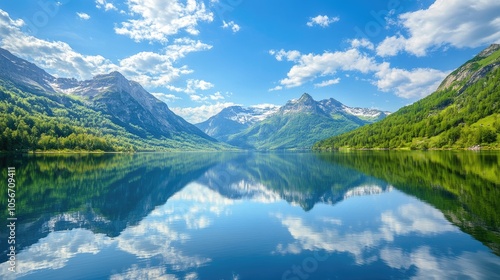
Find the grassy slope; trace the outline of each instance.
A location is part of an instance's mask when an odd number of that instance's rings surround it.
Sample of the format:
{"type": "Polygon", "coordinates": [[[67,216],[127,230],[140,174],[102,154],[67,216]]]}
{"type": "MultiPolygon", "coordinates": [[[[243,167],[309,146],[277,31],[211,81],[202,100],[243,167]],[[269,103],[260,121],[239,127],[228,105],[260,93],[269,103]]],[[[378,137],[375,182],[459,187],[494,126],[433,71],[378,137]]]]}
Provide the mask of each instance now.
{"type": "Polygon", "coordinates": [[[288,149],[309,149],[316,141],[332,135],[336,135],[357,128],[357,124],[343,118],[335,119],[326,116],[304,113],[303,114],[281,115],[273,116],[256,125],[249,128],[245,131],[230,138],[228,143],[239,146],[243,146],[247,148],[255,148],[263,150],[288,149]]]}
{"type": "Polygon", "coordinates": [[[86,106],[82,101],[69,96],[57,94],[50,94],[21,89],[8,82],[0,81],[0,151],[34,151],[61,150],[72,151],[141,151],[196,150],[200,149],[210,150],[227,148],[227,145],[211,142],[202,138],[189,135],[175,135],[171,139],[151,136],[143,138],[128,132],[122,127],[114,123],[109,116],[86,106]]]}
{"type": "MultiPolygon", "coordinates": [[[[458,90],[453,87],[436,92],[425,98],[411,105],[405,107],[380,122],[360,128],[348,133],[321,141],[315,144],[314,149],[362,148],[421,149],[460,149],[480,145],[484,148],[500,149],[500,68],[496,68],[473,84],[468,86],[464,91],[458,90]]],[[[486,58],[469,62],[477,64],[478,69],[496,63],[500,60],[500,49],[486,58]]],[[[459,85],[455,84],[459,89],[465,85],[467,81],[461,81],[459,85]]]]}

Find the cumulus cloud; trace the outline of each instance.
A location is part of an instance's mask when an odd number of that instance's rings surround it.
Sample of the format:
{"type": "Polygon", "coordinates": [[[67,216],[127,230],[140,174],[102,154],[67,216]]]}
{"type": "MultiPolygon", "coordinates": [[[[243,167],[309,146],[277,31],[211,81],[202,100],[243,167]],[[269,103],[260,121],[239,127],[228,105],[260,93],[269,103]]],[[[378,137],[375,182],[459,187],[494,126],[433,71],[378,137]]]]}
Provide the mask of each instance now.
{"type": "Polygon", "coordinates": [[[141,52],[122,59],[118,63],[114,63],[100,55],[84,55],[75,51],[66,43],[58,41],[50,41],[42,40],[22,32],[21,28],[26,24],[21,20],[14,20],[4,11],[0,10],[0,46],[29,61],[33,62],[53,75],[64,77],[74,77],[81,80],[90,79],[95,75],[115,71],[120,71],[128,78],[136,81],[147,87],[169,86],[175,79],[193,72],[187,65],[177,65],[178,60],[193,52],[209,50],[213,46],[188,38],[177,38],[168,46],[164,49],[163,53],[147,52],[141,52]]]}
{"type": "Polygon", "coordinates": [[[195,40],[188,38],[176,38],[173,43],[166,47],[166,52],[171,60],[174,61],[181,58],[185,57],[187,53],[209,50],[213,47],[211,45],[204,43],[199,40],[195,40]]]}
{"type": "Polygon", "coordinates": [[[313,86],[318,87],[324,87],[332,85],[337,84],[340,82],[340,78],[336,78],[334,79],[328,80],[318,83],[317,83],[313,86]]]}
{"type": "MultiPolygon", "coordinates": [[[[288,244],[279,243],[273,253],[278,254],[299,254],[305,251],[313,251],[324,250],[329,253],[336,252],[343,252],[350,253],[355,259],[358,265],[370,263],[372,259],[368,257],[373,249],[400,238],[414,235],[423,236],[430,236],[459,231],[456,227],[450,224],[444,217],[442,213],[430,206],[420,203],[408,203],[400,205],[394,210],[387,210],[380,213],[380,217],[373,219],[378,222],[373,226],[373,230],[362,229],[358,230],[350,225],[348,220],[331,217],[318,217],[313,221],[307,220],[302,217],[277,213],[273,214],[288,231],[294,241],[288,244]]],[[[407,262],[402,263],[389,263],[393,267],[407,267],[407,262]]]]}
{"type": "Polygon", "coordinates": [[[321,27],[327,27],[332,23],[338,22],[341,19],[338,17],[329,17],[325,15],[319,15],[315,17],[311,17],[309,21],[307,22],[307,26],[312,27],[315,25],[317,25],[321,27]]]}
{"type": "Polygon", "coordinates": [[[215,104],[206,104],[196,107],[189,107],[181,108],[177,107],[173,108],[170,108],[174,113],[182,117],[187,121],[191,123],[198,123],[202,122],[206,120],[212,116],[218,113],[223,109],[232,106],[240,105],[232,102],[218,102],[215,104]]]}
{"type": "Polygon", "coordinates": [[[183,99],[173,94],[169,94],[156,92],[154,93],[150,93],[158,99],[166,103],[175,102],[175,100],[178,100],[183,99]]]}
{"type": "Polygon", "coordinates": [[[418,68],[410,70],[406,70],[397,68],[391,68],[388,63],[382,63],[379,70],[375,75],[377,79],[374,83],[378,89],[385,92],[392,91],[398,96],[404,98],[422,98],[434,92],[442,81],[449,73],[449,71],[443,71],[427,68],[418,68]]]}
{"type": "Polygon", "coordinates": [[[320,87],[332,85],[340,82],[340,78],[334,77],[338,71],[350,71],[373,75],[373,79],[372,83],[380,90],[386,92],[392,92],[398,96],[404,98],[420,98],[426,96],[434,91],[438,87],[440,83],[450,72],[427,68],[418,68],[410,70],[406,70],[397,68],[392,68],[388,62],[378,63],[375,58],[359,50],[360,47],[370,49],[374,46],[367,40],[351,40],[352,48],[345,51],[325,52],[322,54],[302,54],[297,51],[287,51],[283,50],[277,51],[271,50],[269,53],[274,56],[279,61],[287,60],[295,62],[287,74],[287,77],[279,81],[278,85],[268,91],[280,90],[284,88],[294,88],[315,80],[319,78],[330,77],[333,78],[314,84],[315,87],[320,87]]]}
{"type": "Polygon", "coordinates": [[[373,58],[367,56],[356,49],[350,49],[346,51],[326,52],[322,54],[301,54],[297,51],[283,51],[275,52],[276,58],[279,62],[286,53],[287,60],[293,60],[296,64],[290,69],[286,77],[280,81],[280,86],[291,88],[303,85],[303,84],[321,76],[326,76],[335,74],[338,70],[349,71],[358,71],[364,73],[377,70],[377,65],[373,58]],[[290,59],[290,53],[293,54],[292,59],[290,59]]]}
{"type": "Polygon", "coordinates": [[[209,22],[213,21],[213,13],[206,9],[205,5],[202,1],[192,0],[183,1],[177,0],[130,0],[127,3],[129,9],[134,18],[122,23],[114,29],[116,33],[127,36],[136,41],[155,41],[163,43],[167,42],[169,37],[178,33],[184,31],[192,35],[199,35],[199,30],[197,29],[199,22],[209,22]]]}
{"type": "Polygon", "coordinates": [[[211,100],[222,100],[226,98],[219,92],[217,92],[209,96],[211,100]]]}
{"type": "Polygon", "coordinates": [[[495,0],[484,0],[480,1],[472,0],[436,0],[429,8],[402,14],[399,17],[399,23],[407,33],[407,36],[402,35],[392,36],[388,37],[377,46],[377,54],[381,56],[392,56],[397,55],[400,51],[405,51],[416,56],[425,56],[429,49],[437,48],[445,46],[452,46],[457,48],[472,47],[476,47],[496,42],[500,42],[500,2],[495,0]]]}
{"type": "MultiPolygon", "coordinates": [[[[165,48],[165,53],[141,52],[120,60],[118,65],[101,56],[95,56],[83,55],[73,50],[67,43],[56,41],[45,41],[23,33],[20,28],[25,24],[22,20],[12,20],[6,12],[0,10],[0,46],[23,58],[35,63],[44,69],[58,76],[73,77],[80,79],[89,79],[98,74],[114,71],[119,71],[129,78],[138,82],[147,87],[167,86],[174,80],[183,75],[193,73],[186,65],[179,66],[175,65],[179,59],[185,57],[188,53],[207,50],[213,47],[196,40],[185,38],[176,38],[172,44],[165,48]]],[[[207,87],[206,83],[198,87],[207,87]]]]}
{"type": "Polygon", "coordinates": [[[82,78],[90,78],[96,73],[103,73],[108,72],[115,68],[111,62],[102,56],[98,55],[84,55],[75,51],[66,43],[58,41],[45,41],[24,33],[20,29],[26,24],[21,20],[12,20],[7,12],[0,10],[0,47],[7,49],[16,55],[27,60],[35,63],[39,66],[58,76],[82,78]]]}
{"type": "Polygon", "coordinates": [[[223,21],[223,23],[222,28],[227,29],[231,29],[233,32],[234,33],[238,32],[240,30],[240,26],[233,21],[228,21],[230,22],[223,21]]]}
{"type": "Polygon", "coordinates": [[[89,20],[91,18],[90,15],[89,15],[85,13],[76,12],[78,13],[76,13],[78,17],[79,18],[83,20],[89,20]]]}
{"type": "Polygon", "coordinates": [[[276,86],[272,88],[271,87],[268,91],[270,92],[275,91],[279,91],[283,89],[283,86],[277,85],[279,86],[276,86]]]}
{"type": "Polygon", "coordinates": [[[109,2],[105,0],[96,0],[96,7],[99,9],[104,9],[106,11],[114,10],[118,10],[114,4],[109,2]]]}
{"type": "Polygon", "coordinates": [[[194,94],[199,90],[207,90],[215,86],[211,83],[203,80],[192,79],[188,79],[186,82],[186,86],[187,87],[183,88],[172,86],[167,86],[168,89],[177,92],[183,92],[189,94],[194,94]]]}
{"type": "Polygon", "coordinates": [[[374,50],[375,48],[374,44],[372,42],[365,38],[361,38],[363,39],[354,39],[350,40],[351,47],[354,48],[360,48],[362,47],[370,50],[374,50]]]}
{"type": "MultiPolygon", "coordinates": [[[[189,74],[193,72],[187,65],[177,66],[176,63],[178,59],[185,57],[188,53],[209,50],[212,46],[193,39],[185,38],[179,38],[174,40],[173,44],[169,45],[162,54],[151,52],[141,52],[121,60],[117,69],[122,71],[125,75],[147,87],[153,87],[164,86],[172,90],[171,83],[183,75],[189,74]]],[[[202,81],[187,80],[188,86],[186,90],[194,93],[197,88],[202,89],[206,87],[210,88],[209,83],[202,81]],[[200,86],[196,82],[202,83],[200,86]]],[[[179,92],[183,90],[173,90],[179,92]]]]}
{"type": "Polygon", "coordinates": [[[286,51],[283,49],[277,51],[275,50],[271,50],[270,49],[269,54],[275,56],[276,60],[281,61],[283,61],[283,57],[284,58],[288,61],[296,62],[299,58],[300,58],[301,54],[300,52],[296,50],[286,51]]]}

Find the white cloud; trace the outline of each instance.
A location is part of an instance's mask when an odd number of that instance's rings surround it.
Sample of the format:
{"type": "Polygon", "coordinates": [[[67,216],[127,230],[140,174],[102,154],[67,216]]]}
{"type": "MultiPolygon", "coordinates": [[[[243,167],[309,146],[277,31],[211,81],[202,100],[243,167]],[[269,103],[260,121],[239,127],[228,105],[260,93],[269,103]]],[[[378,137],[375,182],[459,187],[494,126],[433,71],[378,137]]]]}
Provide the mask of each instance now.
{"type": "Polygon", "coordinates": [[[139,268],[137,265],[133,265],[131,268],[127,269],[127,271],[123,273],[111,275],[109,279],[112,280],[140,279],[151,279],[170,280],[174,280],[179,279],[175,275],[166,273],[166,268],[162,266],[153,267],[139,268]]]}
{"type": "Polygon", "coordinates": [[[119,68],[123,73],[123,74],[132,79],[147,87],[156,86],[166,86],[182,75],[193,73],[187,66],[175,67],[169,54],[160,54],[152,52],[141,52],[121,60],[119,64],[119,68]]]}
{"type": "MultiPolygon", "coordinates": [[[[187,65],[179,66],[173,65],[177,60],[184,57],[191,52],[201,51],[210,49],[212,46],[205,44],[201,42],[186,38],[178,38],[170,45],[166,49],[164,54],[160,54],[152,52],[142,52],[131,56],[121,60],[118,68],[127,76],[147,87],[153,87],[164,86],[172,90],[170,84],[183,75],[189,74],[193,72],[187,65]]],[[[211,88],[210,83],[203,81],[187,80],[188,86],[186,90],[193,92],[197,89],[211,88]]],[[[178,92],[183,90],[173,90],[178,92]]]]}
{"type": "Polygon", "coordinates": [[[195,0],[187,0],[186,2],[178,0],[129,0],[127,4],[130,11],[136,17],[120,24],[115,29],[115,33],[128,36],[136,41],[156,41],[164,43],[168,41],[168,37],[175,35],[182,31],[195,35],[199,34],[197,27],[199,22],[211,22],[213,19],[213,13],[207,10],[203,2],[195,0]]]}
{"type": "Polygon", "coordinates": [[[406,43],[407,43],[405,38],[400,35],[398,36],[393,36],[385,38],[377,47],[376,49],[377,55],[384,57],[389,56],[394,56],[398,54],[401,50],[405,48],[406,43]]]}
{"type": "Polygon", "coordinates": [[[215,93],[211,95],[210,94],[210,99],[213,100],[222,100],[226,98],[219,92],[217,92],[215,93]]]}
{"type": "Polygon", "coordinates": [[[443,80],[450,72],[427,68],[417,68],[409,71],[407,70],[396,68],[390,68],[389,63],[381,63],[379,71],[374,75],[379,79],[373,83],[378,87],[378,89],[385,92],[392,91],[398,96],[404,98],[422,98],[434,92],[443,80]]]}
{"type": "MultiPolygon", "coordinates": [[[[379,217],[369,219],[376,222],[370,230],[364,229],[360,230],[351,225],[351,221],[334,217],[318,217],[314,220],[309,220],[296,216],[279,214],[273,214],[288,231],[294,241],[287,244],[278,244],[274,252],[278,254],[299,254],[307,250],[311,251],[324,250],[330,253],[335,252],[344,252],[352,254],[358,265],[366,264],[371,262],[370,255],[380,247],[388,242],[394,243],[395,239],[417,235],[423,237],[436,235],[451,232],[458,232],[459,230],[445,219],[442,213],[428,205],[419,202],[403,204],[393,210],[382,211],[379,217]]],[[[392,267],[407,267],[406,262],[398,263],[393,260],[387,260],[392,267]]],[[[356,221],[360,223],[365,221],[356,221]]]]}
{"type": "Polygon", "coordinates": [[[187,94],[192,95],[196,94],[198,90],[200,90],[205,91],[215,86],[211,83],[203,80],[192,79],[188,79],[186,82],[186,87],[184,88],[177,87],[169,85],[167,85],[167,89],[177,92],[183,92],[187,94]]]}
{"type": "Polygon", "coordinates": [[[85,13],[82,13],[78,12],[76,13],[79,18],[83,20],[89,20],[91,18],[90,15],[89,15],[85,13]]]}
{"type": "Polygon", "coordinates": [[[196,102],[200,102],[208,100],[208,97],[204,96],[205,95],[196,94],[192,94],[189,96],[191,100],[196,102]]]}
{"type": "MultiPolygon", "coordinates": [[[[338,70],[349,71],[358,71],[364,73],[377,70],[377,65],[374,60],[356,49],[350,49],[346,51],[326,52],[320,55],[312,54],[303,54],[299,56],[294,55],[292,58],[296,63],[289,71],[286,78],[282,79],[280,82],[280,86],[291,88],[299,86],[320,76],[325,76],[335,74],[338,70]]],[[[275,52],[276,58],[279,62],[282,58],[281,51],[279,52],[275,52]]],[[[289,53],[296,53],[296,51],[282,52],[287,54],[287,59],[290,60],[289,53]]],[[[275,89],[279,89],[278,85],[275,89]]]]}
{"type": "Polygon", "coordinates": [[[397,54],[401,51],[405,51],[417,56],[425,56],[428,50],[445,46],[451,46],[459,48],[470,47],[476,47],[500,41],[500,2],[496,0],[436,0],[429,8],[402,14],[399,17],[399,23],[409,35],[405,36],[401,35],[388,37],[377,47],[377,53],[381,56],[392,56],[397,54]]]}
{"type": "Polygon", "coordinates": [[[279,91],[283,89],[283,86],[277,85],[279,86],[276,86],[272,88],[271,87],[268,91],[270,92],[275,91],[279,91]]]}
{"type": "Polygon", "coordinates": [[[174,113],[182,117],[186,120],[191,123],[198,123],[202,122],[206,120],[212,116],[218,113],[223,109],[227,107],[239,105],[231,102],[218,102],[215,104],[203,105],[196,107],[190,107],[180,108],[178,107],[174,108],[170,108],[174,113]]]}
{"type": "Polygon", "coordinates": [[[239,31],[240,30],[240,26],[233,21],[228,21],[230,22],[223,21],[222,29],[223,28],[225,29],[230,28],[233,32],[234,33],[235,33],[239,31]]]}
{"type": "MultiPolygon", "coordinates": [[[[338,71],[350,71],[373,75],[374,80],[372,83],[380,90],[386,92],[392,92],[398,96],[404,98],[419,98],[424,97],[436,90],[440,83],[450,72],[427,68],[418,68],[410,70],[396,68],[392,68],[388,62],[379,63],[372,57],[363,52],[358,49],[360,47],[370,49],[374,46],[367,40],[351,40],[352,48],[345,51],[325,52],[322,54],[301,54],[297,51],[272,50],[268,53],[272,55],[279,61],[287,60],[295,62],[287,74],[287,77],[279,81],[280,84],[268,90],[273,91],[296,87],[315,80],[319,78],[330,77],[334,76],[338,71]]],[[[336,77],[313,84],[316,87],[328,86],[340,82],[340,78],[336,77]]]]}
{"type": "Polygon", "coordinates": [[[296,50],[286,51],[283,49],[282,49],[278,51],[274,50],[270,50],[269,53],[271,55],[275,56],[276,60],[281,61],[283,61],[283,58],[286,58],[287,61],[290,61],[295,62],[300,58],[301,54],[300,52],[296,50]]]}
{"type": "Polygon", "coordinates": [[[314,84],[315,87],[324,87],[332,85],[337,84],[340,82],[340,78],[336,78],[334,79],[328,80],[318,83],[314,84]]]}
{"type": "Polygon", "coordinates": [[[188,38],[176,38],[173,43],[166,47],[166,52],[171,60],[174,61],[180,58],[183,58],[187,54],[191,52],[210,50],[212,47],[211,45],[203,43],[199,40],[195,40],[188,38]]]}
{"type": "MultiPolygon", "coordinates": [[[[185,65],[178,66],[174,63],[192,52],[207,50],[213,46],[188,38],[177,38],[165,50],[163,54],[151,52],[141,52],[122,59],[116,64],[99,55],[95,56],[85,55],[76,52],[66,43],[58,41],[47,41],[25,34],[21,30],[24,24],[23,20],[12,20],[6,12],[0,10],[0,46],[23,58],[35,63],[42,68],[55,75],[63,77],[74,77],[78,79],[89,79],[98,74],[107,73],[111,71],[120,71],[128,78],[136,81],[147,87],[166,86],[183,75],[194,72],[185,65]]],[[[201,81],[194,88],[210,88],[209,83],[201,81]]]]}
{"type": "Polygon", "coordinates": [[[75,77],[81,79],[90,78],[97,73],[105,73],[115,69],[116,67],[113,63],[102,56],[98,55],[84,55],[76,52],[66,43],[58,41],[48,41],[42,40],[22,32],[21,29],[25,24],[22,20],[12,20],[7,12],[0,10],[0,47],[7,49],[16,55],[22,58],[35,63],[40,67],[58,76],[69,77],[75,77]]]}
{"type": "Polygon", "coordinates": [[[105,0],[96,0],[96,6],[99,10],[100,9],[104,8],[106,12],[107,11],[114,10],[118,10],[115,5],[105,0]]]}
{"type": "Polygon", "coordinates": [[[332,23],[338,22],[341,19],[338,17],[329,17],[325,15],[318,15],[318,16],[310,18],[311,19],[307,22],[307,26],[311,27],[315,25],[317,25],[323,27],[327,27],[332,23]]]}
{"type": "Polygon", "coordinates": [[[374,50],[375,48],[374,44],[372,42],[365,38],[361,38],[363,39],[354,39],[350,40],[351,47],[357,49],[361,47],[371,50],[374,50]]]}
{"type": "Polygon", "coordinates": [[[161,93],[155,92],[157,93],[150,93],[153,95],[158,99],[166,103],[175,102],[175,100],[178,100],[183,99],[173,94],[169,94],[161,93]]]}

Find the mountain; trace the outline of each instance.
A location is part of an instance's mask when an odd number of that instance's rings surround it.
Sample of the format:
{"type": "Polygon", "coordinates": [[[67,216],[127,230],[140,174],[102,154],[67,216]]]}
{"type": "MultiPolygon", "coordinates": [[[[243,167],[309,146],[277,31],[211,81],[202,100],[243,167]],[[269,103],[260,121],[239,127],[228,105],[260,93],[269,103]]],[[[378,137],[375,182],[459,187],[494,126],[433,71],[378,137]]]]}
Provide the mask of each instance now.
{"type": "Polygon", "coordinates": [[[196,181],[206,186],[224,196],[231,199],[250,199],[263,202],[284,200],[293,205],[297,205],[306,211],[313,209],[316,204],[324,204],[333,205],[350,197],[380,193],[393,190],[391,186],[382,181],[375,179],[349,168],[323,161],[317,154],[309,153],[251,153],[243,154],[221,163],[213,167],[196,181]]]}
{"type": "Polygon", "coordinates": [[[56,79],[53,84],[57,91],[79,96],[90,102],[91,106],[112,117],[113,121],[119,125],[125,128],[130,132],[143,137],[147,137],[151,135],[155,137],[166,137],[170,138],[175,135],[190,134],[198,136],[206,139],[210,139],[207,135],[194,126],[172,112],[165,103],[157,99],[151,94],[146,91],[139,83],[127,80],[123,75],[118,72],[114,72],[104,75],[99,75],[90,80],[79,82],[73,79],[56,79]]]}
{"type": "Polygon", "coordinates": [[[263,120],[277,111],[280,107],[273,105],[266,105],[262,106],[245,107],[237,106],[233,106],[225,108],[219,113],[213,116],[204,122],[196,124],[197,127],[210,136],[220,141],[226,142],[230,136],[239,133],[258,122],[263,120]]]}
{"type": "Polygon", "coordinates": [[[493,44],[451,73],[441,84],[437,91],[413,104],[402,108],[382,121],[363,127],[345,134],[324,140],[315,144],[314,149],[364,148],[429,149],[468,148],[474,149],[487,148],[500,149],[500,44],[493,44]]]}
{"type": "Polygon", "coordinates": [[[201,149],[217,149],[228,146],[220,143],[172,112],[166,104],[157,99],[136,82],[130,81],[117,72],[97,76],[88,81],[79,81],[75,79],[55,78],[35,65],[13,55],[6,50],[0,48],[0,113],[0,132],[0,150],[12,151],[17,150],[100,150],[109,151],[142,150],[201,149]]]}
{"type": "Polygon", "coordinates": [[[40,92],[46,92],[53,93],[54,91],[49,82],[55,78],[34,64],[15,56],[5,49],[0,48],[0,79],[13,82],[16,85],[25,89],[40,92]]]}
{"type": "Polygon", "coordinates": [[[383,112],[375,110],[355,108],[351,108],[344,105],[333,98],[316,102],[309,94],[305,93],[298,99],[289,101],[276,112],[270,115],[262,121],[256,123],[245,130],[237,134],[228,137],[227,143],[240,147],[254,149],[308,149],[316,142],[327,137],[349,131],[384,117],[389,112],[383,112]]]}

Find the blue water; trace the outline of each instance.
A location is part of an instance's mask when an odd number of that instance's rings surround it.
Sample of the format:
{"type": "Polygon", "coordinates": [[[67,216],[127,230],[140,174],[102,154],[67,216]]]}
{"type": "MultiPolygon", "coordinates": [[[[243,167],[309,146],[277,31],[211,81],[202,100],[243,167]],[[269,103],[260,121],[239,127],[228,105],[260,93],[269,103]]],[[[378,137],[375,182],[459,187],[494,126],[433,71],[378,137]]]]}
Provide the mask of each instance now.
{"type": "Polygon", "coordinates": [[[367,152],[336,154],[293,153],[201,153],[19,157],[2,159],[2,167],[15,164],[18,178],[16,273],[9,272],[6,252],[6,233],[2,232],[0,277],[6,279],[258,279],[499,279],[500,273],[498,208],[500,181],[494,171],[498,166],[500,154],[367,152]]]}

